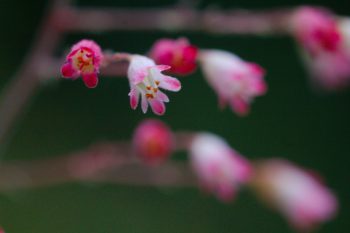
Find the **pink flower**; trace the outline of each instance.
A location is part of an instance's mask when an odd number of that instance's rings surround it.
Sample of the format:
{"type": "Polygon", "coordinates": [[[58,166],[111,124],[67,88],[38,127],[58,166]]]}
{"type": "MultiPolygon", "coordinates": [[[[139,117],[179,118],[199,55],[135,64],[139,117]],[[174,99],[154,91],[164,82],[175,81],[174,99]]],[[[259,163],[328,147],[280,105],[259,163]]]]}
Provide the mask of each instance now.
{"type": "Polygon", "coordinates": [[[254,63],[246,62],[233,54],[225,51],[215,50],[205,50],[200,53],[200,60],[206,79],[219,96],[219,104],[223,107],[228,103],[230,104],[233,111],[242,116],[248,114],[250,110],[250,104],[256,96],[264,95],[268,89],[263,77],[265,72],[260,66],[254,63]]]}
{"type": "Polygon", "coordinates": [[[158,164],[164,161],[172,152],[174,144],[173,140],[173,136],[171,130],[162,122],[158,120],[153,119],[149,119],[142,122],[136,129],[134,133],[133,140],[133,146],[137,155],[144,161],[149,164],[158,164]]]}
{"type": "Polygon", "coordinates": [[[287,218],[291,225],[300,230],[310,230],[317,225],[317,224],[328,220],[334,216],[337,209],[337,201],[335,197],[329,189],[319,182],[312,173],[299,168],[287,161],[276,159],[272,159],[261,163],[257,170],[256,177],[256,186],[265,199],[277,209],[287,218]]]}
{"type": "Polygon", "coordinates": [[[309,7],[302,7],[295,11],[291,18],[291,30],[297,40],[303,49],[303,57],[315,84],[316,85],[327,90],[336,90],[344,87],[350,85],[350,49],[347,41],[350,40],[349,34],[346,33],[346,28],[341,25],[331,13],[320,9],[309,7]]]}
{"type": "Polygon", "coordinates": [[[194,171],[197,175],[202,185],[217,196],[221,201],[228,201],[232,200],[240,184],[247,182],[251,174],[251,167],[248,161],[233,149],[221,138],[215,135],[208,133],[201,133],[193,139],[190,149],[191,160],[194,171]]]}
{"type": "Polygon", "coordinates": [[[337,51],[341,43],[341,36],[339,31],[335,20],[331,13],[324,10],[319,9],[311,7],[301,7],[295,11],[291,19],[291,26],[294,34],[296,38],[308,52],[314,56],[320,52],[329,51],[337,51]]]}
{"type": "Polygon", "coordinates": [[[175,78],[162,74],[161,72],[170,68],[169,66],[165,65],[156,65],[154,61],[144,56],[138,55],[132,55],[130,59],[130,64],[128,70],[128,77],[131,90],[129,94],[130,98],[130,104],[133,110],[138,106],[139,98],[141,94],[141,104],[142,110],[145,114],[148,108],[148,104],[150,105],[154,113],[158,115],[163,115],[165,112],[165,106],[164,102],[169,102],[168,96],[158,89],[161,88],[172,91],[176,92],[181,89],[181,83],[175,78]]]}
{"type": "Polygon", "coordinates": [[[178,40],[170,39],[161,39],[155,42],[155,43],[151,49],[150,53],[150,57],[155,60],[156,64],[162,64],[171,66],[169,72],[176,74],[182,75],[186,75],[192,72],[196,69],[197,47],[191,45],[187,39],[183,38],[176,39],[178,40]]]}
{"type": "Polygon", "coordinates": [[[68,78],[75,79],[81,75],[83,80],[85,84],[88,88],[92,88],[96,87],[98,83],[98,79],[97,74],[99,71],[100,64],[103,57],[100,46],[95,43],[94,41],[90,40],[82,40],[76,44],[72,47],[70,52],[66,58],[66,63],[62,66],[61,71],[64,78],[68,78]]]}

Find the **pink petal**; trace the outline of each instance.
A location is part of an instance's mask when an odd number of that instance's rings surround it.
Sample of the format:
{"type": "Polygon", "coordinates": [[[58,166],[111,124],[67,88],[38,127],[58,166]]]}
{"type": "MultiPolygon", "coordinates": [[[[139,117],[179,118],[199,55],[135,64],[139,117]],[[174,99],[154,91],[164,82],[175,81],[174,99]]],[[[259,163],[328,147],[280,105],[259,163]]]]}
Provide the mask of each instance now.
{"type": "Polygon", "coordinates": [[[159,100],[155,99],[154,99],[150,101],[150,104],[152,109],[155,114],[159,115],[163,115],[165,112],[165,106],[163,102],[159,100]]]}
{"type": "Polygon", "coordinates": [[[257,95],[263,95],[267,92],[268,88],[266,84],[263,80],[261,80],[253,84],[254,91],[256,94],[257,95]]]}
{"type": "Polygon", "coordinates": [[[167,95],[160,91],[158,91],[157,95],[157,99],[158,99],[163,102],[169,102],[169,99],[167,95]]]}
{"type": "Polygon", "coordinates": [[[217,197],[222,201],[227,203],[233,200],[235,196],[235,191],[233,186],[228,184],[219,184],[217,188],[216,193],[217,197]]]}
{"type": "Polygon", "coordinates": [[[91,73],[89,74],[83,74],[82,77],[83,80],[85,85],[89,88],[95,88],[97,86],[98,82],[98,78],[96,73],[91,73]]]}
{"type": "Polygon", "coordinates": [[[136,85],[142,82],[148,74],[147,71],[147,69],[143,69],[145,70],[141,70],[136,73],[130,77],[131,81],[134,85],[136,85]]]}
{"type": "Polygon", "coordinates": [[[157,70],[161,71],[159,72],[167,70],[171,68],[171,66],[167,65],[158,65],[156,66],[157,70]]]}
{"type": "Polygon", "coordinates": [[[130,100],[130,104],[131,108],[135,110],[137,108],[139,99],[139,94],[137,90],[135,89],[131,89],[131,91],[129,93],[130,100]]]}
{"type": "Polygon", "coordinates": [[[249,104],[241,98],[240,97],[236,97],[232,99],[231,104],[232,109],[239,115],[241,116],[245,116],[249,113],[250,109],[249,104]]]}
{"type": "Polygon", "coordinates": [[[61,73],[64,78],[76,78],[79,74],[73,67],[71,63],[69,62],[68,62],[64,64],[61,69],[61,73]]]}
{"type": "Polygon", "coordinates": [[[172,91],[179,91],[181,89],[181,85],[180,81],[175,78],[169,76],[163,75],[161,79],[160,80],[160,84],[159,86],[164,89],[172,91]]]}
{"type": "Polygon", "coordinates": [[[259,65],[255,63],[247,63],[249,66],[253,74],[255,74],[262,77],[263,76],[264,76],[266,72],[264,68],[263,68],[259,65]]]}
{"type": "Polygon", "coordinates": [[[141,106],[143,113],[146,113],[148,109],[148,102],[145,96],[143,95],[141,95],[141,106]]]}

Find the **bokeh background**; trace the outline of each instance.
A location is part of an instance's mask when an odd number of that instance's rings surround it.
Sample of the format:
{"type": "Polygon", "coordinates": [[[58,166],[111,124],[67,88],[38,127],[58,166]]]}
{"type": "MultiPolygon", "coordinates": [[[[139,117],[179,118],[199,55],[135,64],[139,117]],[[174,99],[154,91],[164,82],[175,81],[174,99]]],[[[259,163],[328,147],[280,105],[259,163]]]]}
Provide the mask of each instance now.
{"type": "MultiPolygon", "coordinates": [[[[73,43],[85,37],[94,39],[105,48],[136,53],[145,53],[156,39],[163,37],[173,37],[185,36],[201,48],[218,48],[231,51],[248,60],[257,62],[267,69],[268,95],[255,99],[250,116],[239,118],[228,109],[218,110],[216,94],[208,87],[199,70],[194,74],[181,79],[184,89],[176,94],[170,93],[171,103],[167,105],[166,115],[161,118],[175,130],[187,129],[212,132],[222,136],[234,147],[249,158],[282,157],[320,172],[339,198],[340,208],[337,218],[323,225],[319,232],[327,233],[345,233],[350,231],[350,177],[349,173],[350,139],[350,90],[326,94],[317,92],[310,88],[307,76],[292,39],[288,37],[263,37],[228,35],[210,35],[206,33],[145,31],[117,31],[108,33],[90,34],[67,34],[57,51],[59,55],[73,43]]],[[[223,204],[195,189],[162,189],[151,187],[118,186],[109,184],[95,184],[73,183],[68,184],[0,194],[0,223],[8,233],[113,233],[131,233],[135,232],[152,233],[208,232],[263,233],[292,232],[282,217],[260,204],[252,194],[246,191],[241,192],[236,202],[229,204],[223,204]]],[[[53,157],[86,147],[96,141],[109,140],[126,140],[131,137],[134,127],[143,119],[155,116],[151,113],[144,115],[140,109],[134,111],[130,109],[127,95],[129,90],[127,79],[113,79],[105,78],[94,91],[87,89],[80,80],[74,82],[64,81],[48,83],[41,88],[17,125],[11,141],[1,155],[3,161],[36,159],[53,157]]],[[[25,1],[0,0],[0,7],[0,55],[0,87],[3,88],[17,70],[27,52],[44,13],[47,0],[25,1]]],[[[266,8],[295,6],[303,4],[313,4],[325,6],[339,14],[350,15],[350,4],[343,0],[306,1],[292,0],[279,1],[275,0],[258,1],[231,0],[200,0],[200,7],[261,9],[266,8]]],[[[76,2],[79,6],[143,7],[166,6],[173,4],[174,0],[90,0],[76,2]]],[[[181,153],[174,157],[185,157],[181,153]]]]}

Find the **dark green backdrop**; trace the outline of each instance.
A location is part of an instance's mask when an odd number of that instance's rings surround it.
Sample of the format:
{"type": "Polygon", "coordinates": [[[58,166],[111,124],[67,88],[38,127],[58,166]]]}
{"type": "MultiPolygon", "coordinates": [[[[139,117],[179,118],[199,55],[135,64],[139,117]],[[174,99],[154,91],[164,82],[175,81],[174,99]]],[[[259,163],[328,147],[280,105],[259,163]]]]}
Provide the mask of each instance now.
{"type": "MultiPolygon", "coordinates": [[[[105,48],[112,48],[116,50],[142,53],[146,51],[157,38],[186,36],[195,44],[203,48],[220,48],[234,52],[246,59],[260,63],[268,71],[266,79],[269,85],[269,93],[255,101],[251,115],[245,118],[236,117],[229,109],[219,112],[215,93],[208,87],[199,71],[193,75],[182,79],[183,89],[179,94],[170,94],[171,102],[167,107],[167,113],[162,119],[174,129],[208,130],[226,138],[232,146],[252,159],[264,157],[279,156],[319,171],[340,199],[340,210],[336,219],[324,225],[320,232],[337,233],[349,233],[350,207],[349,143],[350,139],[349,118],[350,91],[330,94],[319,94],[312,91],[292,40],[286,37],[265,37],[219,36],[197,33],[171,34],[163,32],[129,32],[120,31],[106,34],[69,34],[61,47],[66,48],[72,43],[84,37],[94,38],[105,48]]],[[[140,188],[110,185],[70,184],[0,195],[0,224],[10,233],[137,233],[179,233],[183,232],[216,233],[274,233],[291,232],[284,220],[277,214],[261,206],[249,192],[242,192],[235,203],[226,205],[193,189],[174,189],[140,188]]],[[[87,146],[96,140],[113,139],[128,139],[137,123],[147,117],[155,117],[150,113],[144,116],[139,109],[133,112],[128,105],[128,84],[126,79],[104,79],[95,90],[89,90],[80,82],[61,82],[43,87],[33,100],[32,104],[18,125],[12,140],[3,156],[2,160],[29,159],[52,157],[87,146]]],[[[35,30],[43,14],[46,0],[25,1],[0,0],[1,47],[0,55],[1,88],[8,81],[21,63],[33,39],[35,30]]],[[[350,5],[346,0],[320,1],[272,0],[256,1],[206,1],[202,0],[200,6],[205,7],[213,4],[224,7],[266,8],[307,4],[316,4],[329,7],[339,14],[350,14],[350,5]]],[[[145,7],[171,4],[175,1],[148,0],[91,0],[78,3],[84,5],[145,7]]]]}

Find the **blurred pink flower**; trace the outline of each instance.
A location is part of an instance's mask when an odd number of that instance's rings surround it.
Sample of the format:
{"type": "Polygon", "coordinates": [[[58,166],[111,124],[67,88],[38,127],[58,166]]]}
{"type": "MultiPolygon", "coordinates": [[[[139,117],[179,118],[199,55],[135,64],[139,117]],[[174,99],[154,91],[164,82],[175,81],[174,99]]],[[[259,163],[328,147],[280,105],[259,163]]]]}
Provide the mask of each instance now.
{"type": "Polygon", "coordinates": [[[315,56],[320,52],[329,51],[337,51],[341,43],[341,35],[337,27],[336,21],[334,17],[331,13],[321,9],[310,7],[299,7],[293,14],[291,20],[291,26],[294,34],[296,38],[309,53],[315,56]]]}
{"type": "Polygon", "coordinates": [[[197,47],[191,45],[187,39],[183,38],[176,39],[178,40],[172,39],[161,39],[155,42],[155,43],[151,49],[150,53],[150,57],[158,64],[162,64],[171,66],[169,72],[176,74],[182,75],[186,75],[192,72],[196,69],[197,47]]]}
{"type": "Polygon", "coordinates": [[[233,199],[240,184],[247,182],[251,174],[251,167],[248,161],[233,149],[221,138],[215,135],[208,133],[199,133],[193,140],[190,148],[191,160],[193,168],[203,187],[214,193],[217,197],[219,199],[223,201],[229,201],[233,199]]]}
{"type": "Polygon", "coordinates": [[[312,173],[302,169],[285,160],[273,159],[260,163],[256,170],[256,186],[259,192],[265,200],[281,212],[288,220],[292,226],[299,230],[307,231],[310,230],[318,224],[332,218],[337,210],[337,200],[333,193],[318,180],[312,173]]]}
{"type": "Polygon", "coordinates": [[[243,116],[249,113],[250,109],[250,104],[256,96],[260,96],[265,94],[267,90],[267,86],[264,79],[264,70],[257,64],[244,61],[235,55],[226,51],[214,50],[205,50],[200,52],[199,59],[206,78],[209,83],[216,92],[219,97],[219,102],[222,108],[228,103],[231,105],[232,110],[236,112],[238,115],[243,116]]]}
{"type": "Polygon", "coordinates": [[[62,66],[61,71],[64,78],[68,78],[75,79],[81,75],[83,80],[85,84],[88,88],[92,88],[96,87],[98,83],[98,79],[97,74],[99,71],[100,64],[103,56],[100,46],[91,40],[82,40],[76,44],[72,47],[70,52],[66,58],[66,63],[62,66]]]}
{"type": "Polygon", "coordinates": [[[350,50],[347,44],[350,39],[344,32],[342,27],[334,15],[325,10],[311,7],[301,7],[295,11],[291,18],[291,30],[297,40],[303,49],[303,53],[304,59],[315,84],[327,90],[336,90],[348,86],[350,83],[350,50]]]}
{"type": "Polygon", "coordinates": [[[181,89],[181,83],[175,78],[162,74],[161,72],[170,68],[169,66],[165,65],[156,65],[154,61],[144,56],[138,55],[132,55],[130,58],[130,64],[128,70],[128,77],[131,91],[129,92],[130,100],[130,104],[133,110],[138,106],[139,99],[139,95],[141,95],[141,104],[142,110],[145,114],[148,108],[148,104],[150,105],[154,113],[158,115],[163,115],[166,111],[164,102],[169,102],[168,96],[158,89],[161,88],[176,92],[181,89]]]}
{"type": "Polygon", "coordinates": [[[137,155],[144,161],[148,164],[158,164],[162,162],[169,157],[172,152],[174,144],[173,140],[173,136],[171,131],[166,124],[158,120],[153,119],[143,120],[140,125],[138,125],[134,133],[133,140],[133,146],[137,155]]]}

